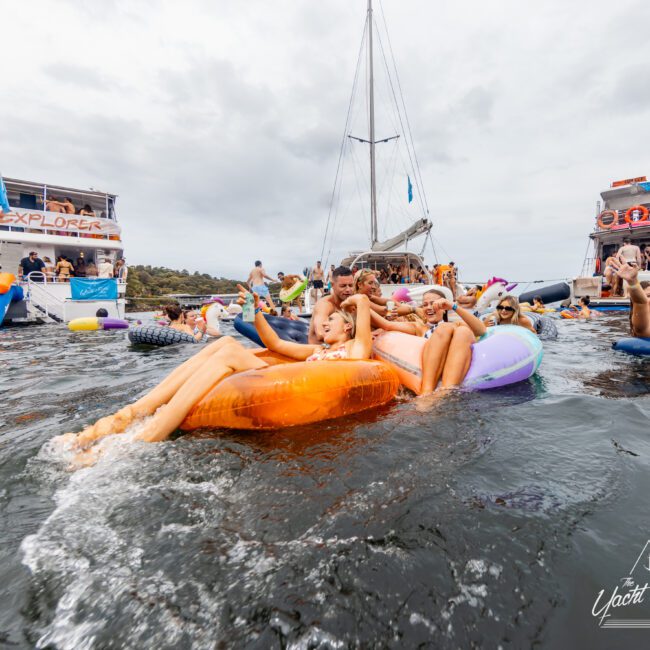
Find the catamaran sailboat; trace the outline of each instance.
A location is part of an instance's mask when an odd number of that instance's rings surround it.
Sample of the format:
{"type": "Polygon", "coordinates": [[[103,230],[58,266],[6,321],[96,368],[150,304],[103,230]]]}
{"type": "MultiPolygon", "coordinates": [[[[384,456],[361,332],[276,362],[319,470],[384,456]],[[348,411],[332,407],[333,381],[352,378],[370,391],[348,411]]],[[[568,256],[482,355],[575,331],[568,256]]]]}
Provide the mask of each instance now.
{"type": "Polygon", "coordinates": [[[117,196],[111,193],[49,185],[4,177],[10,211],[0,213],[0,271],[17,275],[21,260],[34,250],[47,267],[40,271],[33,271],[18,279],[25,297],[10,304],[4,319],[4,323],[65,322],[78,318],[94,316],[99,308],[107,309],[109,317],[124,319],[126,283],[118,279],[105,283],[85,283],[90,289],[80,289],[79,284],[61,280],[52,272],[60,255],[75,262],[82,257],[87,268],[98,267],[105,259],[113,263],[123,255],[121,231],[116,219],[115,206],[117,196]],[[109,287],[107,292],[97,291],[100,285],[109,287]]]}
{"type": "MultiPolygon", "coordinates": [[[[415,153],[405,106],[387,31],[383,22],[384,29],[379,32],[374,15],[372,0],[368,0],[366,19],[344,134],[321,257],[327,262],[326,245],[331,249],[335,224],[345,220],[346,214],[341,215],[341,193],[345,155],[356,158],[359,145],[368,148],[369,162],[369,194],[370,240],[368,249],[351,252],[342,259],[341,264],[348,267],[369,268],[378,272],[387,271],[389,265],[426,270],[422,256],[424,249],[419,253],[407,250],[409,243],[424,234],[432,244],[430,232],[432,226],[418,161],[415,153]],[[387,126],[401,128],[402,133],[376,137],[377,121],[375,110],[377,79],[375,75],[375,38],[379,44],[379,52],[386,76],[385,85],[379,89],[392,104],[387,126]],[[360,78],[366,78],[367,137],[360,137],[357,132],[353,132],[355,113],[353,106],[360,78]],[[413,222],[398,234],[380,241],[378,217],[382,197],[383,216],[394,222],[396,214],[400,213],[413,222]],[[389,149],[385,157],[383,198],[378,191],[378,168],[377,149],[384,146],[389,149]],[[401,144],[405,150],[402,154],[403,172],[399,181],[403,190],[395,201],[394,178],[400,154],[398,150],[401,144]],[[409,213],[413,197],[421,212],[419,218],[413,220],[409,213]],[[359,74],[363,61],[367,62],[366,75],[359,74]]],[[[410,289],[413,296],[421,292],[424,285],[407,282],[403,285],[410,289]]],[[[395,284],[381,284],[382,293],[388,297],[396,289],[395,284]]],[[[355,168],[356,184],[359,187],[359,179],[355,168]]]]}

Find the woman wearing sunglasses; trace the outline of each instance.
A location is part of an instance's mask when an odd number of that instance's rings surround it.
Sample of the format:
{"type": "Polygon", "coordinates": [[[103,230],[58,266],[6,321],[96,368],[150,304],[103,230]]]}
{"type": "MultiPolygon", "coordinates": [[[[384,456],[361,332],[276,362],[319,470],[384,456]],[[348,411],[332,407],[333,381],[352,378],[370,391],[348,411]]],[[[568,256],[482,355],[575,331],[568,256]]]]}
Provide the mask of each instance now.
{"type": "Polygon", "coordinates": [[[536,334],[537,333],[531,320],[521,312],[518,298],[514,296],[505,296],[499,300],[496,310],[485,319],[486,326],[511,325],[515,325],[523,327],[536,334]]]}

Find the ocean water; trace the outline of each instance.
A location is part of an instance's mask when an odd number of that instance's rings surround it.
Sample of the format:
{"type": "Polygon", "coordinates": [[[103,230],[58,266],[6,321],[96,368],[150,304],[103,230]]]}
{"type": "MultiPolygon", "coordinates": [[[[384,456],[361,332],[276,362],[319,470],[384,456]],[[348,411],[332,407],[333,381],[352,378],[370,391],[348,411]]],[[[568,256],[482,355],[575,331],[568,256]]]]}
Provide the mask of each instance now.
{"type": "MultiPolygon", "coordinates": [[[[130,348],[124,332],[69,332],[58,325],[0,330],[0,383],[3,415],[0,429],[0,647],[23,648],[397,648],[648,647],[650,629],[607,629],[591,612],[601,588],[609,595],[640,556],[635,575],[640,585],[648,573],[650,526],[650,362],[611,351],[611,342],[626,332],[625,317],[608,315],[596,322],[558,322],[560,338],[545,344],[545,357],[538,375],[526,383],[486,393],[454,395],[425,413],[414,399],[403,398],[380,410],[308,427],[261,434],[202,431],[159,444],[131,443],[121,435],[109,440],[97,465],[71,473],[65,455],[47,442],[61,432],[76,430],[139,396],[196,349],[190,346],[144,351],[130,348]]],[[[618,609],[610,618],[650,619],[650,593],[647,605],[618,609]]]]}

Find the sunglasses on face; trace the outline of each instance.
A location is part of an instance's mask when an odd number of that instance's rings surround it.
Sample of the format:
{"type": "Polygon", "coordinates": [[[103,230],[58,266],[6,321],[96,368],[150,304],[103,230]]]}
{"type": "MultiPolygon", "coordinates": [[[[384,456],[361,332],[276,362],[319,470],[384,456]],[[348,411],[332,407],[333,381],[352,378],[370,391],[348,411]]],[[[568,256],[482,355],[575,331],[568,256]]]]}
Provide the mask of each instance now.
{"type": "Polygon", "coordinates": [[[496,307],[497,311],[503,311],[510,312],[514,313],[516,311],[513,307],[505,305],[500,305],[496,307]]]}

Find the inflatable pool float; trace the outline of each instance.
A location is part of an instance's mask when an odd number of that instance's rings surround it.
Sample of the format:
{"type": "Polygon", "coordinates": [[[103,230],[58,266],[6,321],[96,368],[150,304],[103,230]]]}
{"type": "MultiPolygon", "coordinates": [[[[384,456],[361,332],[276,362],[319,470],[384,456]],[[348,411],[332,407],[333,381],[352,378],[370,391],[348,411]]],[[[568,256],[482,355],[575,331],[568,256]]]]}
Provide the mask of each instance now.
{"type": "Polygon", "coordinates": [[[650,356],[650,338],[625,338],[618,341],[616,341],[612,346],[614,350],[620,351],[639,356],[650,356]]]}
{"type": "MultiPolygon", "coordinates": [[[[518,326],[505,325],[489,328],[484,336],[473,346],[471,364],[462,386],[470,390],[483,390],[496,388],[528,379],[535,373],[541,362],[543,355],[542,345],[537,336],[528,330],[518,326]]],[[[373,344],[373,357],[381,360],[393,367],[403,385],[417,393],[420,389],[422,370],[421,366],[423,349],[426,342],[424,338],[397,332],[386,332],[379,336],[373,344]]]]}
{"type": "Polygon", "coordinates": [[[285,289],[280,290],[279,295],[280,300],[284,302],[290,302],[298,297],[306,288],[309,282],[308,278],[303,279],[305,280],[296,281],[292,287],[285,289]]]}
{"type": "MultiPolygon", "coordinates": [[[[0,325],[2,324],[12,302],[22,301],[24,297],[23,289],[19,285],[13,284],[7,286],[8,278],[4,280],[0,280],[2,282],[2,286],[0,289],[0,325]]],[[[0,274],[0,276],[10,276],[10,278],[14,278],[13,274],[5,273],[4,274],[0,274]]]]}
{"type": "MultiPolygon", "coordinates": [[[[306,344],[308,341],[309,323],[303,320],[296,321],[282,317],[272,316],[265,314],[265,318],[271,327],[278,335],[283,340],[306,344]]],[[[265,347],[253,323],[243,321],[242,316],[238,315],[233,322],[235,329],[241,334],[261,347],[265,347]]]]}
{"type": "Polygon", "coordinates": [[[385,404],[394,398],[399,388],[399,380],[395,372],[385,363],[367,360],[338,360],[332,361],[282,363],[258,370],[251,370],[229,376],[212,389],[188,414],[180,428],[186,430],[207,427],[239,429],[275,429],[307,424],[349,415],[385,404]]]}
{"type": "Polygon", "coordinates": [[[197,340],[189,334],[174,329],[170,327],[165,327],[158,325],[146,325],[144,326],[136,327],[129,330],[128,337],[131,343],[158,346],[165,346],[183,343],[197,343],[197,340]]]}
{"type": "Polygon", "coordinates": [[[562,301],[570,297],[571,291],[569,285],[563,282],[539,289],[522,293],[519,297],[519,301],[532,303],[534,297],[539,296],[545,304],[562,301]]]}
{"type": "Polygon", "coordinates": [[[71,320],[68,324],[68,329],[72,331],[94,331],[99,330],[126,329],[130,326],[127,320],[105,317],[88,317],[86,318],[80,318],[71,320]]]}
{"type": "Polygon", "coordinates": [[[0,274],[0,295],[8,293],[12,286],[16,280],[15,276],[12,273],[4,272],[0,274]]]}
{"type": "Polygon", "coordinates": [[[420,303],[424,294],[430,291],[435,291],[441,294],[447,299],[453,301],[453,296],[451,291],[448,287],[441,285],[420,285],[416,287],[412,286],[408,288],[404,287],[400,287],[394,291],[391,297],[395,302],[410,303],[420,303]]]}
{"type": "Polygon", "coordinates": [[[558,338],[558,331],[555,323],[550,317],[544,316],[535,312],[526,312],[525,315],[531,320],[540,340],[553,340],[558,338]]]}
{"type": "Polygon", "coordinates": [[[560,317],[564,319],[577,319],[578,311],[566,310],[562,310],[560,313],[560,317]]]}

